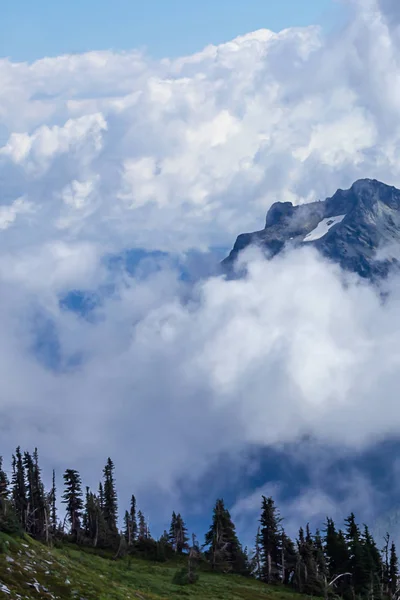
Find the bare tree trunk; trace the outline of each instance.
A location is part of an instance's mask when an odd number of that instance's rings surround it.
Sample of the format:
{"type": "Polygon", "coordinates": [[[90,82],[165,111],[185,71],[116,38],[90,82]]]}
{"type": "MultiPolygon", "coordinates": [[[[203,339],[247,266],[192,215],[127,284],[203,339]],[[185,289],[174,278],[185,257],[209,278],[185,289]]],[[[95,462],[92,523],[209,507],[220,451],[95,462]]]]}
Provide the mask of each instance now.
{"type": "Polygon", "coordinates": [[[271,583],[272,562],[272,561],[270,552],[268,552],[267,557],[267,579],[268,583],[271,583]]]}
{"type": "Polygon", "coordinates": [[[98,517],[96,514],[96,524],[95,535],[94,539],[93,544],[95,548],[97,547],[98,539],[98,530],[99,528],[98,517]]]}

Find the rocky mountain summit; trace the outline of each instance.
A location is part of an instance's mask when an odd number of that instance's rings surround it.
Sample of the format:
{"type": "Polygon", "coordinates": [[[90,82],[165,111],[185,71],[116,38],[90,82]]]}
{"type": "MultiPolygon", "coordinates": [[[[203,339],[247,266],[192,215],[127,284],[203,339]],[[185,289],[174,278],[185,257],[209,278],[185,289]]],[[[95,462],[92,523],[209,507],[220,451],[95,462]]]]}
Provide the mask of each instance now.
{"type": "Polygon", "coordinates": [[[255,245],[263,249],[268,257],[272,258],[286,248],[310,245],[316,248],[327,258],[340,264],[342,268],[357,273],[363,277],[373,279],[385,277],[393,265],[400,263],[400,190],[375,180],[364,179],[356,182],[347,190],[338,190],[332,197],[325,200],[296,206],[289,202],[278,202],[273,204],[268,212],[264,230],[239,235],[231,252],[222,264],[226,272],[232,272],[236,260],[240,252],[250,245],[255,245]]]}

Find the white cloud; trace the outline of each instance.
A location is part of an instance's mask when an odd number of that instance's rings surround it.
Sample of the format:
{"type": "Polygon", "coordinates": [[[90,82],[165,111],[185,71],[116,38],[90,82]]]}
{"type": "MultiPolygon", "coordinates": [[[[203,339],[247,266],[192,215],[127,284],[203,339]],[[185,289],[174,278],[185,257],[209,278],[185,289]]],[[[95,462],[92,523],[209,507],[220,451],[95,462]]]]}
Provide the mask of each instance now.
{"type": "Polygon", "coordinates": [[[219,46],[210,46],[193,56],[155,62],[137,53],[94,52],[13,65],[7,60],[0,61],[0,126],[5,133],[0,156],[0,172],[5,194],[22,195],[39,207],[37,219],[41,237],[68,236],[70,232],[84,236],[87,229],[100,231],[103,240],[123,247],[132,243],[150,248],[156,245],[167,250],[230,243],[238,232],[259,227],[265,211],[274,200],[292,198],[296,203],[322,197],[362,176],[376,177],[400,185],[399,156],[399,107],[400,75],[397,63],[399,44],[397,30],[388,24],[389,7],[383,17],[373,1],[358,7],[353,20],[340,35],[324,38],[317,28],[285,30],[277,34],[263,29],[219,46]],[[84,223],[77,229],[75,216],[69,220],[62,197],[66,187],[97,178],[96,188],[80,217],[84,223]]]}
{"type": "Polygon", "coordinates": [[[32,211],[33,207],[32,203],[28,202],[22,197],[17,199],[10,205],[6,205],[0,206],[0,230],[6,229],[12,225],[16,219],[18,215],[23,214],[28,214],[32,211]]]}

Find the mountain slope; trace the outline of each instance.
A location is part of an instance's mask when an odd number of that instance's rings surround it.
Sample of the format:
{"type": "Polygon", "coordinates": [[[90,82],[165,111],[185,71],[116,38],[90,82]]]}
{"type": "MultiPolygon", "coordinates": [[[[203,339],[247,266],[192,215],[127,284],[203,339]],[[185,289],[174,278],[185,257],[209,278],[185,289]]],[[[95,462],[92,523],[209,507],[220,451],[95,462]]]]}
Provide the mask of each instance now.
{"type": "Polygon", "coordinates": [[[338,263],[345,269],[371,279],[386,276],[391,266],[397,264],[400,253],[400,191],[375,180],[366,179],[355,182],[349,190],[338,190],[331,198],[321,201],[295,206],[289,202],[273,204],[268,213],[264,229],[253,233],[239,235],[232,251],[222,264],[228,271],[232,270],[239,253],[250,245],[256,245],[264,249],[270,258],[289,246],[314,246],[326,257],[338,263]]]}
{"type": "Polygon", "coordinates": [[[201,572],[199,580],[196,584],[183,587],[172,583],[174,575],[182,565],[178,562],[164,563],[156,563],[127,557],[123,559],[104,558],[93,552],[72,546],[51,549],[28,538],[20,539],[10,537],[0,533],[0,598],[19,599],[35,599],[118,600],[172,600],[184,597],[196,600],[294,600],[296,594],[281,588],[272,588],[254,580],[242,577],[201,572]]]}

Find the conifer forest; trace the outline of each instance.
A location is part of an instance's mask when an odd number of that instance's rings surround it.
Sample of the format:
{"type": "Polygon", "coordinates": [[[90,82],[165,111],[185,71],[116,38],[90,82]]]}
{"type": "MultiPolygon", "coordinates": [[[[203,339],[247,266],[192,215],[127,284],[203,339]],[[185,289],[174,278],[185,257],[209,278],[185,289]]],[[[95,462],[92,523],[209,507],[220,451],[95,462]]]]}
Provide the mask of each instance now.
{"type": "Polygon", "coordinates": [[[210,527],[201,541],[194,533],[189,533],[182,514],[173,512],[170,523],[160,537],[153,537],[145,511],[137,506],[135,495],[132,495],[129,506],[119,511],[113,460],[107,458],[97,490],[92,490],[85,486],[78,471],[74,469],[67,469],[62,476],[62,489],[57,489],[56,475],[53,471],[51,490],[44,487],[37,449],[32,454],[18,447],[12,457],[10,471],[5,466],[4,461],[0,457],[0,532],[16,537],[26,535],[47,546],[69,544],[95,552],[108,551],[116,561],[128,555],[156,562],[180,561],[181,568],[176,575],[177,583],[195,585],[204,570],[221,573],[228,577],[233,574],[255,579],[273,586],[281,586],[307,596],[336,597],[351,600],[357,598],[378,599],[399,597],[399,571],[396,547],[389,533],[381,540],[375,540],[367,524],[359,524],[353,512],[339,525],[328,517],[320,529],[312,531],[306,522],[301,527],[293,540],[285,530],[285,521],[272,497],[260,497],[260,514],[256,531],[247,533],[255,540],[252,548],[243,547],[239,539],[230,513],[222,499],[217,499],[210,519],[210,527]]]}

